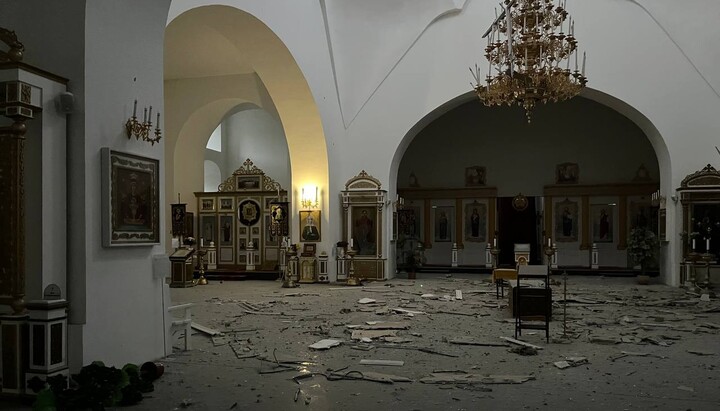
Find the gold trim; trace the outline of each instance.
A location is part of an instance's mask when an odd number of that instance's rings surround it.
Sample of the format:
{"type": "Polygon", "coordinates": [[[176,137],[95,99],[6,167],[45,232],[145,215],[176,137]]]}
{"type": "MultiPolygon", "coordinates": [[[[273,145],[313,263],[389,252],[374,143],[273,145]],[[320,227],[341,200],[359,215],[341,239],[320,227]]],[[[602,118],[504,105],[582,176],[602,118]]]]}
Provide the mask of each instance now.
{"type": "Polygon", "coordinates": [[[496,228],[496,217],[497,201],[497,197],[489,198],[488,205],[488,225],[487,242],[490,243],[495,236],[496,228]]]}
{"type": "MultiPolygon", "coordinates": [[[[552,238],[554,233],[552,225],[553,211],[553,199],[549,196],[544,196],[544,229],[546,238],[552,238]]],[[[542,240],[545,241],[545,239],[542,240]]]]}
{"type": "Polygon", "coordinates": [[[417,188],[399,189],[398,192],[400,196],[406,199],[445,199],[458,198],[467,199],[484,198],[497,197],[497,187],[470,187],[468,188],[417,188]]]}
{"type": "Polygon", "coordinates": [[[582,237],[580,246],[580,250],[586,250],[590,249],[589,236],[589,215],[590,211],[589,200],[589,196],[581,196],[582,218],[582,237]]]}
{"type": "Polygon", "coordinates": [[[615,196],[622,195],[626,196],[639,195],[649,195],[659,189],[659,183],[653,182],[651,183],[630,183],[608,184],[586,185],[545,185],[543,192],[543,196],[564,197],[578,197],[586,195],[591,196],[615,196]]]}
{"type": "Polygon", "coordinates": [[[681,188],[688,188],[698,186],[716,186],[720,185],[720,172],[715,169],[712,165],[709,164],[700,170],[690,174],[683,179],[681,183],[681,188]]]}
{"type": "Polygon", "coordinates": [[[462,199],[456,199],[456,205],[455,203],[456,210],[458,210],[455,214],[455,226],[456,240],[455,242],[460,249],[464,248],[463,243],[464,234],[465,236],[463,221],[464,223],[464,208],[463,204],[462,199]]]}
{"type": "Polygon", "coordinates": [[[620,196],[618,206],[619,204],[619,230],[618,243],[617,250],[623,250],[627,249],[627,196],[620,196]]]}
{"type": "Polygon", "coordinates": [[[424,203],[423,212],[423,222],[424,240],[425,248],[428,249],[432,248],[431,233],[431,226],[430,228],[431,220],[431,203],[430,199],[425,199],[424,203]]]}
{"type": "Polygon", "coordinates": [[[0,216],[0,225],[5,227],[6,231],[0,240],[0,293],[11,298],[9,305],[12,307],[14,314],[22,314],[25,310],[25,283],[26,279],[25,260],[25,208],[24,167],[24,147],[26,127],[24,118],[16,118],[12,125],[0,128],[0,167],[3,171],[0,175],[0,195],[5,203],[5,210],[0,216]]]}
{"type": "Polygon", "coordinates": [[[0,62],[18,62],[22,61],[24,52],[24,45],[18,40],[15,32],[4,28],[0,28],[0,41],[9,47],[9,51],[0,51],[0,62]]]}
{"type": "Polygon", "coordinates": [[[346,182],[345,186],[345,190],[357,189],[368,190],[381,190],[381,182],[377,179],[370,175],[364,170],[362,170],[357,176],[353,177],[346,182]]]}
{"type": "Polygon", "coordinates": [[[236,186],[236,178],[239,176],[252,176],[256,175],[261,177],[261,185],[260,189],[254,191],[273,191],[282,190],[282,188],[278,182],[266,175],[263,170],[254,165],[250,158],[246,159],[241,167],[234,171],[232,175],[228,177],[225,181],[218,186],[218,192],[245,192],[243,191],[237,191],[236,186]]]}

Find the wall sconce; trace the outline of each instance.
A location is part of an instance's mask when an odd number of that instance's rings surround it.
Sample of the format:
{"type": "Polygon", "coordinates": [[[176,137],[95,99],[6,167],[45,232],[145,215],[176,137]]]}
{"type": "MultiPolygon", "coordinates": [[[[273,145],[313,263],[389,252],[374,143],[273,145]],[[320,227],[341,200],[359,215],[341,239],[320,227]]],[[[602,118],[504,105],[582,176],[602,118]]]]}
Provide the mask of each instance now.
{"type": "Polygon", "coordinates": [[[301,199],[301,203],[302,207],[308,209],[315,208],[319,208],[318,193],[318,188],[316,185],[314,188],[314,198],[311,198],[311,190],[307,190],[308,192],[306,196],[306,191],[304,187],[302,188],[301,199]]]}
{"type": "Polygon", "coordinates": [[[143,122],[139,122],[136,116],[137,108],[137,99],[134,103],[133,113],[132,117],[127,120],[125,127],[129,139],[134,136],[137,140],[142,139],[144,141],[150,142],[152,146],[161,139],[161,131],[159,127],[160,121],[160,114],[158,111],[156,126],[154,133],[155,137],[150,137],[150,132],[153,124],[151,120],[152,114],[152,106],[149,107],[149,113],[147,108],[144,108],[144,117],[143,122]]]}
{"type": "Polygon", "coordinates": [[[396,196],[396,200],[393,204],[396,210],[400,210],[403,209],[404,205],[404,198],[398,195],[396,196]]]}
{"type": "Polygon", "coordinates": [[[666,197],[660,194],[660,190],[655,191],[657,192],[652,193],[651,200],[651,204],[654,206],[658,206],[661,208],[665,208],[666,201],[666,197]]]}

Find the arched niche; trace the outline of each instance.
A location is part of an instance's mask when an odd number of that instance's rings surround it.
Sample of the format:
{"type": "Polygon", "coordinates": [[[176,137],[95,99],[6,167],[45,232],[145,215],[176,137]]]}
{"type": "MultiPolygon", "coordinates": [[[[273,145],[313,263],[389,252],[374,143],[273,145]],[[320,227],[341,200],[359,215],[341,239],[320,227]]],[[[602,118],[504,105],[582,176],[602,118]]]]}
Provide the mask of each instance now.
{"type": "MultiPolygon", "coordinates": [[[[179,191],[183,202],[192,203],[192,192],[203,189],[202,180],[194,175],[202,171],[202,162],[192,157],[195,144],[187,144],[182,140],[195,141],[198,135],[208,136],[221,119],[235,106],[248,102],[271,112],[276,112],[286,136],[292,172],[292,194],[309,181],[318,185],[321,193],[327,193],[328,179],[328,160],[324,133],[316,104],[301,70],[285,45],[267,25],[251,14],[231,6],[213,5],[198,7],[191,7],[178,13],[168,24],[165,35],[165,109],[168,114],[166,121],[166,198],[174,198],[179,191]],[[187,55],[202,56],[202,64],[189,64],[187,55]]],[[[196,149],[203,151],[204,143],[196,149]]],[[[327,207],[327,201],[321,201],[323,206],[327,207]]]]}

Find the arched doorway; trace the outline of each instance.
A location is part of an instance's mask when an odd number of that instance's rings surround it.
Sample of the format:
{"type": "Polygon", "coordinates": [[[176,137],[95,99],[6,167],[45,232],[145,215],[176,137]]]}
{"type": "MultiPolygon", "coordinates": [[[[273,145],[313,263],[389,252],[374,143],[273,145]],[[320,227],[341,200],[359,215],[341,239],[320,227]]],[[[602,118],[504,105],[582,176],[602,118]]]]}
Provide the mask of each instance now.
{"type": "MultiPolygon", "coordinates": [[[[203,155],[208,138],[217,125],[237,107],[243,105],[253,105],[279,120],[287,142],[287,147],[280,148],[288,153],[292,169],[291,180],[286,188],[291,196],[299,194],[301,187],[311,184],[320,187],[320,192],[325,194],[328,181],[328,165],[325,138],[316,105],[303,74],[287,48],[268,26],[247,12],[228,6],[215,5],[173,11],[165,33],[165,109],[168,114],[165,122],[166,132],[166,199],[180,198],[192,212],[196,203],[193,193],[204,189],[203,166],[203,155]]],[[[297,232],[291,229],[293,238],[297,238],[297,232]]]]}
{"type": "MultiPolygon", "coordinates": [[[[633,266],[627,255],[627,238],[630,229],[639,223],[650,224],[657,231],[656,209],[650,197],[670,175],[669,155],[663,140],[650,122],[626,104],[595,90],[588,90],[582,96],[566,102],[540,107],[531,125],[525,123],[520,108],[488,108],[479,103],[473,93],[467,93],[439,107],[416,124],[404,138],[393,162],[397,166],[396,179],[399,194],[405,198],[405,213],[413,213],[415,240],[425,246],[429,265],[450,266],[451,248],[456,243],[461,250],[460,266],[483,267],[489,263],[485,247],[496,241],[501,252],[500,263],[513,264],[514,244],[530,243],[534,262],[542,261],[542,245],[549,240],[557,245],[559,266],[590,269],[591,249],[596,246],[600,253],[600,267],[629,269],[633,266]],[[518,198],[528,205],[517,211],[518,198]],[[450,230],[445,229],[444,219],[450,218],[450,230]],[[473,217],[477,214],[481,215],[479,228],[473,217]],[[569,177],[560,174],[561,170],[570,171],[569,177]]],[[[398,250],[398,264],[402,262],[403,250],[398,250]]]]}

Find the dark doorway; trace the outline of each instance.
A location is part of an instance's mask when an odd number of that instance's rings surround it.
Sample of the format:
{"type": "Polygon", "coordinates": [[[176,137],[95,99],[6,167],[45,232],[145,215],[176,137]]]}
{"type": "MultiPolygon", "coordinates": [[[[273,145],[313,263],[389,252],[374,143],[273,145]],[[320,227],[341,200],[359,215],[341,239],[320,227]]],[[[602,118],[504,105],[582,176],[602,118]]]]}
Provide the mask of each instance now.
{"type": "Polygon", "coordinates": [[[498,247],[500,248],[499,261],[499,265],[508,266],[514,266],[514,244],[519,243],[527,243],[531,245],[530,263],[537,264],[540,260],[538,255],[537,234],[537,225],[535,197],[527,197],[527,207],[523,210],[517,210],[513,205],[513,197],[498,197],[498,247]]]}

